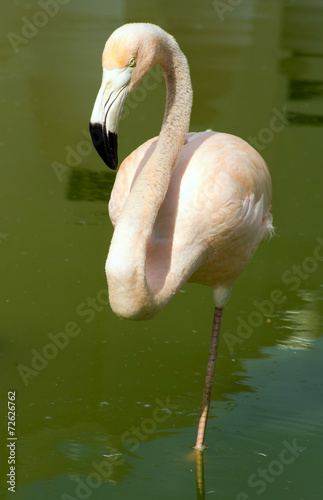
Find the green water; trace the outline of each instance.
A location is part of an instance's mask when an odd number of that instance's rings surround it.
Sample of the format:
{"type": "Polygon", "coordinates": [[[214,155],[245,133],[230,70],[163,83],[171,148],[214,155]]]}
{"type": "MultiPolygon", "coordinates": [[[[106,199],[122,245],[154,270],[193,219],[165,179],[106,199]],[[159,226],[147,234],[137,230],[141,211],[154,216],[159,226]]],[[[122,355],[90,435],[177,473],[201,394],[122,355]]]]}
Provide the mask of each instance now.
{"type": "MultiPolygon", "coordinates": [[[[52,3],[50,16],[38,2],[19,0],[2,4],[0,57],[2,128],[0,140],[1,166],[0,248],[1,286],[1,469],[2,499],[187,499],[204,498],[196,490],[194,446],[201,402],[213,311],[210,289],[194,285],[187,285],[154,320],[137,323],[116,318],[108,306],[104,265],[112,232],[107,212],[107,203],[114,179],[90,144],[87,133],[88,123],[101,78],[101,53],[106,39],[116,27],[128,22],[147,21],[158,24],[175,36],[190,63],[194,96],[191,131],[211,129],[234,133],[255,144],[269,165],[272,176],[275,237],[261,247],[235,285],[224,319],[204,456],[204,475],[206,498],[241,500],[319,500],[322,496],[321,454],[323,433],[322,362],[323,271],[322,182],[323,68],[322,1],[315,0],[173,1],[74,0],[52,3]],[[10,450],[7,429],[8,391],[15,391],[16,419],[15,452],[16,496],[7,490],[10,450]]],[[[140,144],[159,132],[166,90],[159,71],[154,70],[127,102],[119,131],[119,156],[121,160],[140,144]]]]}

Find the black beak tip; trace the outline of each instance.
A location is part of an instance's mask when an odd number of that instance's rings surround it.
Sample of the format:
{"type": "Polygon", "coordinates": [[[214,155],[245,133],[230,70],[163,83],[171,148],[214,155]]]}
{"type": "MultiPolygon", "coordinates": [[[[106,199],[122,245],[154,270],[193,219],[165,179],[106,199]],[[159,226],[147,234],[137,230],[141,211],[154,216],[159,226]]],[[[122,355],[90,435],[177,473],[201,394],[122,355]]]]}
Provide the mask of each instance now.
{"type": "Polygon", "coordinates": [[[89,123],[89,129],[92,141],[95,148],[98,153],[106,165],[113,170],[117,169],[118,164],[117,145],[118,147],[117,138],[117,133],[111,132],[109,130],[107,134],[105,127],[100,123],[89,123]]]}

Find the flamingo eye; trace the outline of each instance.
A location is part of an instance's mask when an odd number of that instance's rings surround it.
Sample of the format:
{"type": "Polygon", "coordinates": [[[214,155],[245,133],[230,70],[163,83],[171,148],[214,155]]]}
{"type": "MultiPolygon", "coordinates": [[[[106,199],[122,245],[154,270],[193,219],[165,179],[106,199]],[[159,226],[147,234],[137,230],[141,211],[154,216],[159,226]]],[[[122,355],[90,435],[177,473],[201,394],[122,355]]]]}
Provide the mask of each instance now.
{"type": "Polygon", "coordinates": [[[130,67],[135,67],[136,65],[136,60],[133,56],[133,58],[131,58],[128,64],[130,67]]]}

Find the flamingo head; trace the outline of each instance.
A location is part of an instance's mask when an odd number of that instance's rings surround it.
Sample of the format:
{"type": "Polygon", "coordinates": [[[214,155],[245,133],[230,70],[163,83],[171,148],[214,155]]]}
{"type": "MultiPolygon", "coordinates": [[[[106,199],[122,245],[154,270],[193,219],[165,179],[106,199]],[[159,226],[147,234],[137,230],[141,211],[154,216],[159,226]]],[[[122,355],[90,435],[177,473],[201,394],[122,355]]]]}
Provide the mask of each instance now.
{"type": "Polygon", "coordinates": [[[128,94],[133,91],[140,81],[158,59],[158,31],[163,32],[159,27],[153,25],[142,23],[127,24],[117,29],[110,37],[106,43],[102,58],[103,72],[102,83],[95,102],[90,121],[90,131],[93,143],[98,153],[109,168],[115,170],[118,164],[117,147],[117,138],[118,126],[125,100],[128,94]]]}

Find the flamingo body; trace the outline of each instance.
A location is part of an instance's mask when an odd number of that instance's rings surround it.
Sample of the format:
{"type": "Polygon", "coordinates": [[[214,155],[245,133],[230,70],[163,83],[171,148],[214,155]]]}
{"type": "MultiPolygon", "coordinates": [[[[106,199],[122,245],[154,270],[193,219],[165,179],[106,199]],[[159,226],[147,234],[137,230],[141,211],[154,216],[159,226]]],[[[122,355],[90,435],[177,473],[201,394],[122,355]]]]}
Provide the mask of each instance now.
{"type": "MultiPolygon", "coordinates": [[[[168,286],[172,291],[181,280],[182,274],[186,274],[188,264],[190,268],[190,274],[187,281],[203,284],[213,288],[219,307],[224,306],[234,281],[248,263],[258,246],[272,230],[272,218],[270,209],[271,189],[271,180],[266,164],[259,154],[247,143],[240,138],[227,134],[208,131],[201,133],[189,133],[182,148],[164,200],[158,212],[147,250],[146,273],[148,285],[155,295],[168,286]]],[[[118,218],[131,191],[132,186],[155,149],[158,136],[144,143],[123,161],[117,174],[109,205],[109,214],[114,227],[118,222],[118,218]]]]}
{"type": "Polygon", "coordinates": [[[200,133],[188,133],[192,101],[192,90],[188,63],[174,38],[156,25],[142,23],[124,25],[115,31],[107,41],[103,54],[103,80],[91,115],[90,130],[94,145],[105,163],[113,169],[117,168],[117,136],[118,124],[126,97],[156,62],[162,67],[165,76],[167,95],[164,118],[159,136],[144,143],[124,160],[117,174],[109,205],[110,217],[115,228],[106,264],[110,304],[114,312],[120,316],[133,319],[148,319],[157,314],[186,282],[196,282],[212,287],[215,309],[209,358],[196,445],[197,450],[204,450],[204,437],[210,401],[222,314],[234,281],[248,263],[258,246],[272,232],[272,219],[270,206],[271,192],[271,180],[265,161],[248,143],[232,135],[208,131],[200,133]]]}

